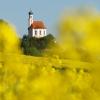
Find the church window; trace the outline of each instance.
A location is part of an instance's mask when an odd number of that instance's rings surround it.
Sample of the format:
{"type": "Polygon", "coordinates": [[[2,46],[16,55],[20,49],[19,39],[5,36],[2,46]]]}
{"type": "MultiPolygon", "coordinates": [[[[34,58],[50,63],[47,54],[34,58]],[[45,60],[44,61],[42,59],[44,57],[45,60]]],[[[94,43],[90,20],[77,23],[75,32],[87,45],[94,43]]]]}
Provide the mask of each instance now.
{"type": "Polygon", "coordinates": [[[44,34],[45,36],[45,32],[44,30],[44,34]]]}
{"type": "Polygon", "coordinates": [[[35,35],[37,35],[37,31],[35,29],[35,35]]]}
{"type": "Polygon", "coordinates": [[[41,29],[40,31],[40,36],[41,34],[41,29]]]}

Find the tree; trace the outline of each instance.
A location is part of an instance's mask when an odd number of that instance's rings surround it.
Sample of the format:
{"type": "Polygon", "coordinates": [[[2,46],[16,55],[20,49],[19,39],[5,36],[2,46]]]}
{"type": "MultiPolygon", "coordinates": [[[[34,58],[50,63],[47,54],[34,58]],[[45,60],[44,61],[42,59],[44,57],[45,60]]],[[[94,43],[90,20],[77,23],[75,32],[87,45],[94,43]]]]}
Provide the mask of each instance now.
{"type": "Polygon", "coordinates": [[[21,41],[21,47],[22,49],[24,54],[27,55],[38,56],[42,56],[44,54],[45,50],[50,49],[55,45],[55,39],[53,35],[52,34],[48,34],[47,36],[40,38],[30,37],[26,35],[24,35],[21,41]]]}

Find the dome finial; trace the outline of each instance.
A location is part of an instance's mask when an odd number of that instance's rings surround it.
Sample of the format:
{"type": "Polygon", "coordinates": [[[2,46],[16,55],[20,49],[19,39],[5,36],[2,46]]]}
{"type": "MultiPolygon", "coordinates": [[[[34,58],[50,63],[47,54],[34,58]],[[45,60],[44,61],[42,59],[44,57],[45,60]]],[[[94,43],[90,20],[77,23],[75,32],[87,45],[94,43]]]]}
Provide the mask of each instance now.
{"type": "Polygon", "coordinates": [[[29,15],[33,15],[33,13],[30,7],[29,15]]]}

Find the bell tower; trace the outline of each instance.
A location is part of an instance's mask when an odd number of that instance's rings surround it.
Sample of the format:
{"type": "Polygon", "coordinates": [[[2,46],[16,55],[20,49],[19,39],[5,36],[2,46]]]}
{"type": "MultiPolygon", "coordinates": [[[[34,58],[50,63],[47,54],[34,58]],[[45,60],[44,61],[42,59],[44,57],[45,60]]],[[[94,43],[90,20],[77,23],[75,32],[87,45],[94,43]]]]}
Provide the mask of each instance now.
{"type": "Polygon", "coordinates": [[[33,22],[33,13],[31,9],[29,12],[29,17],[28,22],[29,28],[32,24],[33,22]]]}

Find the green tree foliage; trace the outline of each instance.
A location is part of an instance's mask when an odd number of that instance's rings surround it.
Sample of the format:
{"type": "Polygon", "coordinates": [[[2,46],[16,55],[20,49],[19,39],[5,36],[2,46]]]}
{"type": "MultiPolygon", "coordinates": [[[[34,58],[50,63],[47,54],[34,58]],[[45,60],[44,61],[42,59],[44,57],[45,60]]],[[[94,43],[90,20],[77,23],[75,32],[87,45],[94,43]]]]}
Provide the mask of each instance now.
{"type": "Polygon", "coordinates": [[[57,44],[55,42],[55,38],[52,34],[48,34],[47,36],[40,38],[30,37],[26,35],[25,34],[21,40],[21,47],[25,55],[40,56],[42,56],[46,50],[50,49],[57,44]]]}

